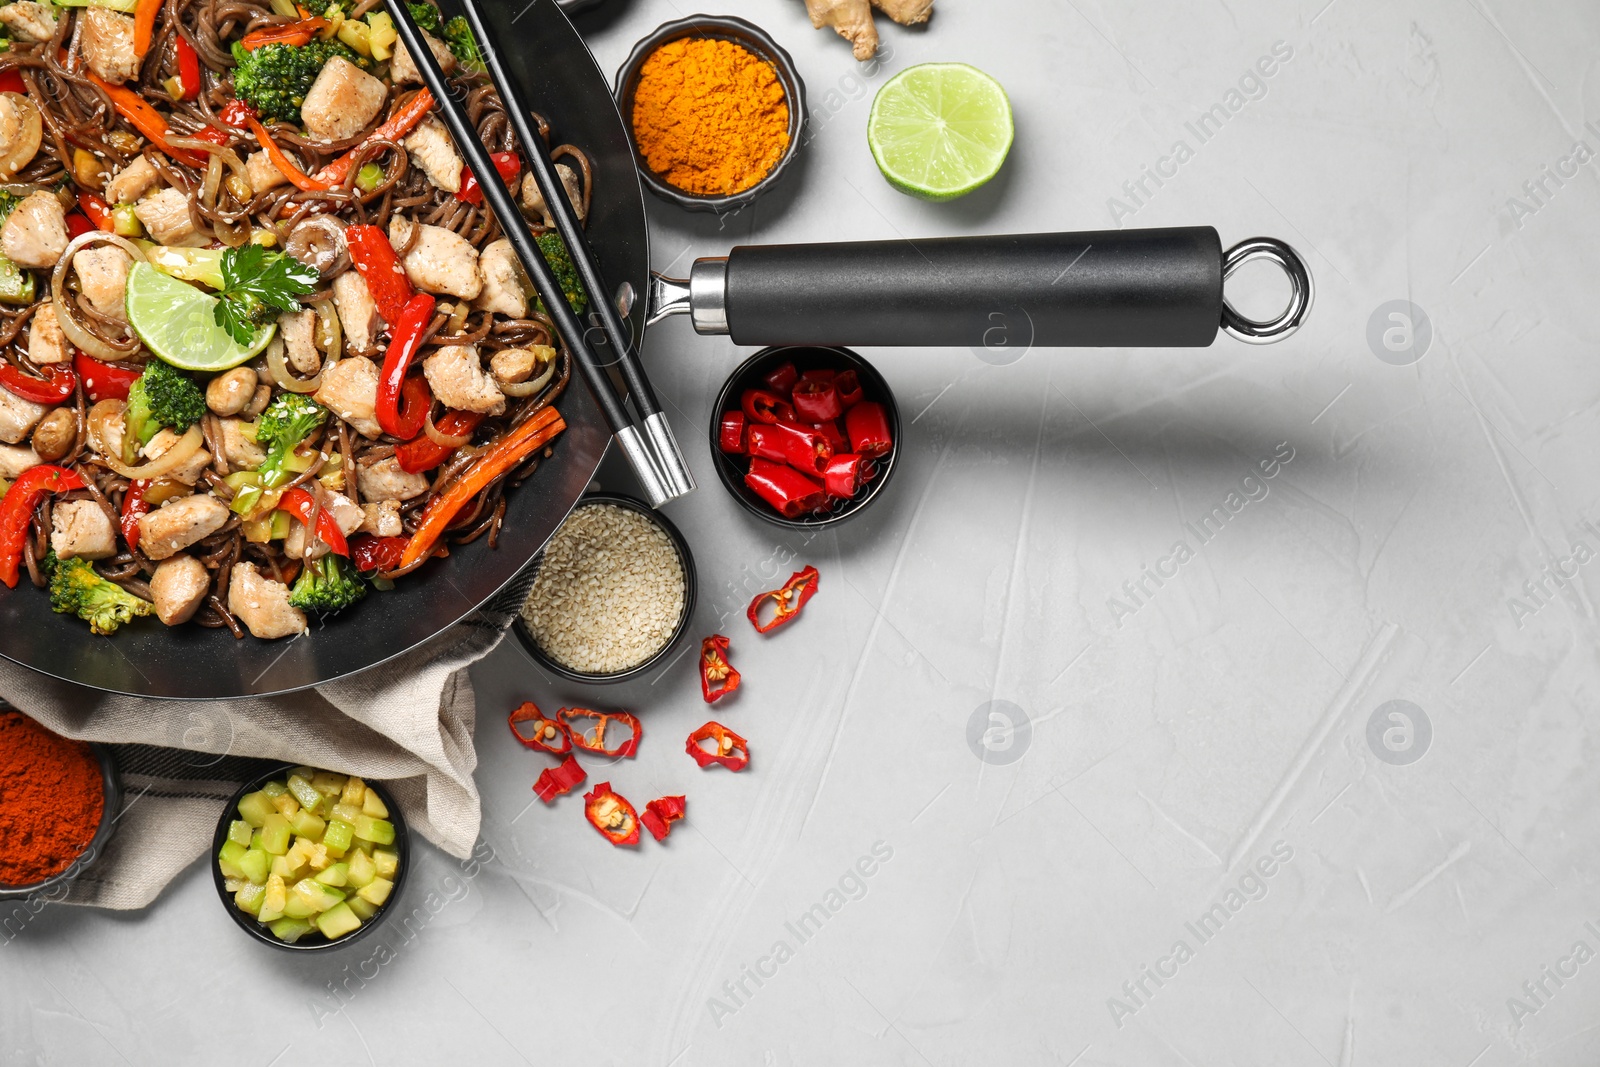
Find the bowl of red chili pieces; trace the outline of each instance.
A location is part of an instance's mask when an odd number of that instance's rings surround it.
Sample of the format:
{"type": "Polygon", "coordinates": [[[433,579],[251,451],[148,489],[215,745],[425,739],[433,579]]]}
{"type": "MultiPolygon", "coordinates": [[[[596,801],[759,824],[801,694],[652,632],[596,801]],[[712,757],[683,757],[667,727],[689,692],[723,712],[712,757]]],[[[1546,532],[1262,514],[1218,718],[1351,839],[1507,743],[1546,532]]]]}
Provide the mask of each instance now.
{"type": "Polygon", "coordinates": [[[710,435],[718,475],[731,494],[754,515],[786,528],[813,528],[838,523],[861,511],[882,493],[894,469],[900,430],[899,410],[887,382],[867,361],[846,348],[778,347],[758,352],[730,375],[714,407],[710,435]]]}
{"type": "Polygon", "coordinates": [[[99,746],[63,738],[18,711],[0,707],[0,899],[12,899],[48,892],[78,876],[102,851],[114,828],[121,795],[114,764],[108,752],[99,746]]]}

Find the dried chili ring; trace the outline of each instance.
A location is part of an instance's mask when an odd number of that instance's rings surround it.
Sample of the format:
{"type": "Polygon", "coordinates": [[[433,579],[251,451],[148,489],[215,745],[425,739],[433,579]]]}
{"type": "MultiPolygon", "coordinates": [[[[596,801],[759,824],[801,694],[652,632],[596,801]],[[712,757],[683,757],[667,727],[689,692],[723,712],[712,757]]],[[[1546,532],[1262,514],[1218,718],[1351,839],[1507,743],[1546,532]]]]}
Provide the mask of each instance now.
{"type": "Polygon", "coordinates": [[[576,747],[599,755],[610,757],[630,757],[635,755],[642,735],[642,729],[639,720],[628,712],[614,712],[608,713],[582,708],[560,708],[556,716],[566,727],[576,747]],[[632,732],[630,737],[614,747],[606,747],[606,735],[611,722],[620,722],[628,726],[632,732]],[[594,725],[588,730],[574,723],[575,719],[594,719],[594,725]]]}
{"type": "Polygon", "coordinates": [[[633,845],[639,842],[639,818],[633,806],[625,798],[611,790],[609,781],[597,784],[585,797],[585,817],[614,846],[633,845]]]}
{"type": "Polygon", "coordinates": [[[809,565],[801,571],[794,573],[782,587],[758,594],[749,605],[747,614],[757,633],[766,633],[794,619],[817,590],[819,574],[815,567],[809,565]],[[770,600],[775,605],[776,613],[765,625],[760,620],[761,608],[770,600]]]}
{"type": "Polygon", "coordinates": [[[707,704],[712,703],[738,690],[741,679],[740,671],[733,668],[727,657],[731,639],[722,635],[713,635],[703,639],[700,657],[700,674],[703,698],[707,704]]]}
{"type": "Polygon", "coordinates": [[[704,768],[714,763],[736,772],[744,769],[749,763],[748,745],[745,739],[717,722],[711,720],[689,735],[685,749],[696,761],[700,767],[704,768]],[[708,750],[699,743],[708,739],[714,742],[715,750],[708,750]]]}
{"type": "Polygon", "coordinates": [[[586,780],[586,772],[573,755],[568,755],[562,763],[554,768],[546,768],[535,782],[533,788],[538,797],[547,804],[552,803],[557,796],[568,793],[576,786],[586,780]]]}
{"type": "Polygon", "coordinates": [[[525,702],[513,711],[508,718],[508,724],[513,734],[525,747],[554,755],[563,756],[571,752],[573,747],[573,739],[566,725],[558,720],[545,716],[532,701],[525,702]],[[531,737],[519,730],[517,724],[530,721],[534,724],[531,737]]]}
{"type": "Polygon", "coordinates": [[[658,841],[664,840],[670,833],[672,823],[685,817],[686,811],[686,796],[665,796],[648,802],[646,809],[639,817],[641,823],[652,835],[658,841]]]}

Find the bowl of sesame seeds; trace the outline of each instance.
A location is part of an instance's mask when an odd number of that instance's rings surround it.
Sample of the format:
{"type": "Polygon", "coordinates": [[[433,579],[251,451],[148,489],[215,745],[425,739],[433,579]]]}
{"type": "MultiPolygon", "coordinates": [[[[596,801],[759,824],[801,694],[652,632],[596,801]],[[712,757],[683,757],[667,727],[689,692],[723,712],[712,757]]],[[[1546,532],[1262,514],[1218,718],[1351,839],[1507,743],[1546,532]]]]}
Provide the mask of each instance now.
{"type": "Polygon", "coordinates": [[[587,683],[617,683],[640,675],[664,660],[685,636],[696,600],[696,572],[686,540],[671,522],[636,499],[614,494],[591,494],[582,498],[536,559],[537,574],[513,630],[528,654],[549,671],[570,680],[587,683]]]}

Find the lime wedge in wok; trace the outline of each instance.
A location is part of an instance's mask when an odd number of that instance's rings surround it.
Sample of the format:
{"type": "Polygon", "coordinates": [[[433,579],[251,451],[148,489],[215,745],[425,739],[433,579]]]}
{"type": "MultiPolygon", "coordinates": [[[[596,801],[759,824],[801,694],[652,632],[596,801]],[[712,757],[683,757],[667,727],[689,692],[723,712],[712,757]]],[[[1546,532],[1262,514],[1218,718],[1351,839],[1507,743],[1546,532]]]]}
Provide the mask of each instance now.
{"type": "Polygon", "coordinates": [[[868,124],[868,143],[885,178],[899,191],[934,201],[951,200],[971,192],[993,178],[1004,163],[1014,137],[1011,105],[1001,85],[979,69],[960,63],[926,63],[906,69],[886,83],[875,96],[868,124]]]}
{"type": "Polygon", "coordinates": [[[160,359],[182,370],[211,373],[223,371],[247,362],[264,350],[276,331],[275,324],[260,328],[249,346],[240,346],[213,318],[217,298],[143,263],[134,263],[129,274],[126,289],[126,309],[131,328],[147,348],[160,359]]]}

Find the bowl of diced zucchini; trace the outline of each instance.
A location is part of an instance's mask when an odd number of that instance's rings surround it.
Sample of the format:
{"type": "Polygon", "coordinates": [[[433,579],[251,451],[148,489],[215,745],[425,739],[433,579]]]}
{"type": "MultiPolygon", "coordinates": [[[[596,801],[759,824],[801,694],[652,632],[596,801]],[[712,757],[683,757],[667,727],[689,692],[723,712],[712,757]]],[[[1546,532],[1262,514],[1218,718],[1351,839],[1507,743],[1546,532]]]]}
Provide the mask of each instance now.
{"type": "Polygon", "coordinates": [[[358,940],[383,919],[402,888],[408,868],[407,830],[397,804],[382,788],[353,776],[301,766],[285,766],[246,785],[233,797],[219,821],[213,848],[213,873],[217,889],[234,921],[253,937],[280,948],[304,951],[335,947],[358,940]]]}

